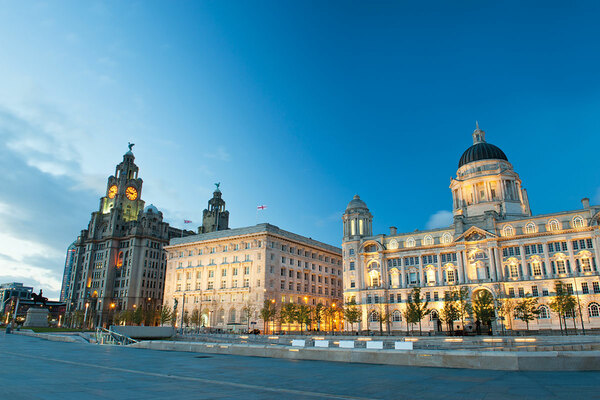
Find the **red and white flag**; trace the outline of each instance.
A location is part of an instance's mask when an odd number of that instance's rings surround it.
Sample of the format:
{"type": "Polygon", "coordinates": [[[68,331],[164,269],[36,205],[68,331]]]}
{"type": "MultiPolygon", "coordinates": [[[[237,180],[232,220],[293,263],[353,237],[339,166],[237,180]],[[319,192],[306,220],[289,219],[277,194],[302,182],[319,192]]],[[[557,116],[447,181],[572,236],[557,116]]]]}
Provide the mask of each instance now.
{"type": "Polygon", "coordinates": [[[259,205],[261,206],[257,206],[257,210],[264,210],[268,207],[265,205],[259,205]]]}
{"type": "Polygon", "coordinates": [[[192,223],[192,221],[190,220],[184,220],[184,224],[192,223]]]}

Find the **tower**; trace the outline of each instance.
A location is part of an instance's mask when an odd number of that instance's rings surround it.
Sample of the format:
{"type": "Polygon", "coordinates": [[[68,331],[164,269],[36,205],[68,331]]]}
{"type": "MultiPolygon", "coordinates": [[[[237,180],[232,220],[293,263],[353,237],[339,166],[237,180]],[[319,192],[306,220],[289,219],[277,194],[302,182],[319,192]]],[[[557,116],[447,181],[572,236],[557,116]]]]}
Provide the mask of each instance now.
{"type": "Polygon", "coordinates": [[[358,195],[355,195],[348,205],[343,215],[344,241],[348,241],[358,239],[372,235],[372,220],[373,218],[368,208],[358,195]]]}
{"type": "Polygon", "coordinates": [[[199,233],[206,233],[228,229],[229,213],[225,208],[225,201],[221,198],[222,194],[219,188],[220,183],[215,183],[216,188],[213,193],[213,197],[208,201],[208,208],[203,211],[203,221],[202,225],[198,230],[199,233]]]}
{"type": "Polygon", "coordinates": [[[484,131],[480,129],[477,122],[476,127],[472,134],[473,144],[462,155],[459,161],[456,177],[452,179],[450,184],[453,200],[453,213],[457,232],[461,232],[469,226],[475,225],[484,226],[488,229],[493,229],[494,220],[509,219],[530,216],[531,214],[526,190],[522,188],[521,180],[503,151],[495,145],[486,142],[484,131]]]}

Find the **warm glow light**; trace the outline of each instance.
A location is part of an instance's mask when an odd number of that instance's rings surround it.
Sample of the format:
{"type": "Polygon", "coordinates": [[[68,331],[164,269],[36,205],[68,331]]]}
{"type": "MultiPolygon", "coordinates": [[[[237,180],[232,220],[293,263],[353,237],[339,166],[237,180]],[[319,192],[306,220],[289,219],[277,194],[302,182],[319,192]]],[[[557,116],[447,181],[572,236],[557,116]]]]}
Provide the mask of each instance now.
{"type": "Polygon", "coordinates": [[[230,346],[222,345],[218,347],[222,348],[226,348],[225,349],[229,347],[230,346]]]}
{"type": "Polygon", "coordinates": [[[483,341],[486,342],[501,342],[504,340],[500,339],[484,338],[483,341]]]}
{"type": "Polygon", "coordinates": [[[277,336],[269,336],[268,339],[275,340],[280,338],[277,336]]]}
{"type": "Polygon", "coordinates": [[[110,306],[111,309],[114,309],[116,305],[115,303],[111,303],[110,306]]]}
{"type": "Polygon", "coordinates": [[[517,342],[535,342],[536,340],[536,338],[515,338],[514,341],[517,342]]]}
{"type": "Polygon", "coordinates": [[[373,339],[369,338],[365,338],[361,337],[356,340],[361,341],[370,341],[373,339]]]}
{"type": "Polygon", "coordinates": [[[415,342],[419,340],[418,338],[405,338],[404,341],[413,342],[415,342]]]}
{"type": "Polygon", "coordinates": [[[444,340],[447,342],[463,342],[463,339],[461,338],[448,338],[444,340]]]}
{"type": "Polygon", "coordinates": [[[290,352],[297,352],[300,350],[298,349],[289,349],[290,352]]]}
{"type": "Polygon", "coordinates": [[[248,339],[248,336],[240,336],[241,339],[248,339]]]}
{"type": "Polygon", "coordinates": [[[322,337],[314,336],[316,337],[312,337],[312,339],[317,340],[323,340],[326,338],[322,337]]]}

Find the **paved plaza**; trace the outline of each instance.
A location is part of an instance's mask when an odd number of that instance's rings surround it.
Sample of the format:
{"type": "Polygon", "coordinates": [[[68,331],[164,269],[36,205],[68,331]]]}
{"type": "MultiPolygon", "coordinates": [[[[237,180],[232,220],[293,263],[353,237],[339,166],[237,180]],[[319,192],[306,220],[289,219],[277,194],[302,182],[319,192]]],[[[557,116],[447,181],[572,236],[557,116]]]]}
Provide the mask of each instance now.
{"type": "Polygon", "coordinates": [[[55,342],[17,335],[6,335],[2,333],[0,337],[0,355],[3,367],[0,373],[0,398],[7,399],[212,399],[313,399],[320,398],[343,399],[505,399],[509,398],[530,399],[592,399],[600,397],[600,372],[515,372],[407,367],[310,361],[303,361],[177,352],[164,352],[115,346],[103,346],[86,344],[55,342]]]}

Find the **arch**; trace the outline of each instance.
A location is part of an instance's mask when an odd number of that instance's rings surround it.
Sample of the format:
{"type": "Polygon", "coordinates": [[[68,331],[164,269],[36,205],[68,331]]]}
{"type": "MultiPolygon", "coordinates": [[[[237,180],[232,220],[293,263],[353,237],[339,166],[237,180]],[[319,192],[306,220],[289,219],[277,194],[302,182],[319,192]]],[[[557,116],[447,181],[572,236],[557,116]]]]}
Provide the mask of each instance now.
{"type": "Polygon", "coordinates": [[[575,228],[581,228],[585,227],[585,220],[579,214],[572,219],[572,227],[575,228]]]}
{"type": "Polygon", "coordinates": [[[416,246],[416,242],[414,238],[412,237],[410,237],[406,239],[405,243],[405,247],[409,248],[414,247],[416,246]]]}
{"type": "Polygon", "coordinates": [[[537,226],[532,222],[530,222],[526,224],[525,229],[525,233],[530,234],[536,233],[537,231],[537,226]]]}
{"type": "Polygon", "coordinates": [[[395,239],[393,239],[389,242],[388,247],[390,249],[398,249],[399,245],[398,241],[395,239]]]}
{"type": "Polygon", "coordinates": [[[379,322],[379,313],[376,311],[371,311],[368,318],[369,322],[379,322]]]}
{"type": "Polygon", "coordinates": [[[236,310],[235,308],[231,308],[229,312],[229,323],[235,323],[236,321],[236,310]]]}
{"type": "Polygon", "coordinates": [[[430,321],[435,321],[439,320],[439,314],[437,310],[433,309],[432,308],[430,315],[430,321]]]}
{"type": "Polygon", "coordinates": [[[583,250],[578,253],[575,256],[576,261],[578,268],[581,272],[591,272],[592,270],[592,253],[586,250],[583,250]]]}
{"type": "Polygon", "coordinates": [[[447,244],[452,242],[452,236],[449,232],[445,232],[442,236],[441,241],[442,243],[447,244]]]}
{"type": "Polygon", "coordinates": [[[381,277],[379,271],[378,271],[374,269],[369,272],[369,280],[370,286],[375,287],[377,287],[381,285],[381,277]]]}
{"type": "Polygon", "coordinates": [[[223,323],[225,319],[225,311],[222,307],[221,309],[219,309],[217,316],[217,323],[223,323]]]}
{"type": "Polygon", "coordinates": [[[600,307],[597,303],[593,302],[588,305],[588,314],[590,318],[593,318],[600,317],[600,307]]]}
{"type": "Polygon", "coordinates": [[[398,310],[394,310],[392,313],[392,322],[401,322],[402,320],[402,315],[400,311],[398,310]]]}
{"type": "Polygon", "coordinates": [[[384,249],[382,245],[376,241],[374,240],[368,240],[361,244],[359,251],[366,252],[376,252],[383,251],[384,249]]]}
{"type": "Polygon", "coordinates": [[[436,275],[434,267],[432,265],[428,265],[426,269],[426,273],[427,283],[437,282],[436,281],[436,275]]]}
{"type": "Polygon", "coordinates": [[[509,223],[502,228],[502,236],[508,237],[513,236],[514,236],[514,228],[509,223]]]}
{"type": "Polygon", "coordinates": [[[560,224],[558,220],[556,219],[552,219],[548,221],[547,226],[549,231],[558,231],[560,228],[560,224]]]}
{"type": "Polygon", "coordinates": [[[432,236],[430,235],[426,235],[423,240],[423,245],[426,246],[430,246],[434,244],[434,240],[432,236]]]}
{"type": "Polygon", "coordinates": [[[545,305],[540,305],[538,308],[539,313],[537,317],[539,319],[550,319],[550,313],[549,308],[545,305]]]}

